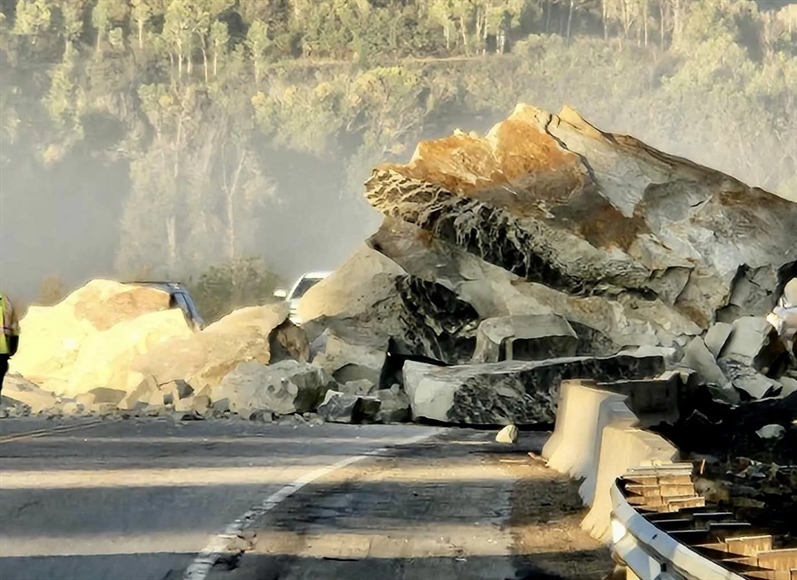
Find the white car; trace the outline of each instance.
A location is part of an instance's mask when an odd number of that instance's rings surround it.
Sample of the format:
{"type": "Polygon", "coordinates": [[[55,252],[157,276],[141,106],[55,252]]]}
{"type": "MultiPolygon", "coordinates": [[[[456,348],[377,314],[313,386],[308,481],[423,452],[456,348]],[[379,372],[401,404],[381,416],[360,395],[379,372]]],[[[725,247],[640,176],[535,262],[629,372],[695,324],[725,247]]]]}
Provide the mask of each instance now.
{"type": "Polygon", "coordinates": [[[301,320],[298,314],[298,305],[299,301],[306,292],[316,284],[329,276],[331,272],[310,272],[304,274],[297,279],[290,291],[278,290],[274,292],[274,296],[283,299],[289,303],[290,311],[290,320],[295,324],[300,324],[301,320]]]}

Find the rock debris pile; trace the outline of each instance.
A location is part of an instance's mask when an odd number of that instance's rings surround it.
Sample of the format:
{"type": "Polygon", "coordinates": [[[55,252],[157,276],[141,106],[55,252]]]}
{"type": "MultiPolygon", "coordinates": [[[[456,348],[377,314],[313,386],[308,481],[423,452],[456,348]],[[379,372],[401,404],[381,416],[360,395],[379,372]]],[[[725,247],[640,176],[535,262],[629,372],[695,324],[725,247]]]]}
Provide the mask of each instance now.
{"type": "Polygon", "coordinates": [[[176,310],[168,310],[158,291],[95,280],[55,307],[32,309],[23,322],[22,349],[12,369],[37,387],[13,378],[5,393],[36,411],[58,408],[63,412],[157,413],[162,410],[199,417],[230,414],[266,421],[289,415],[344,422],[417,420],[460,425],[535,425],[552,423],[561,380],[584,377],[604,383],[655,380],[676,371],[682,407],[678,422],[714,424],[701,405],[718,404],[733,408],[788,397],[797,390],[794,337],[797,300],[797,205],[726,175],[656,150],[631,137],[601,132],[567,107],[556,116],[530,106],[520,105],[485,136],[458,132],[447,138],[419,143],[410,163],[379,165],[366,183],[366,199],[385,216],[382,225],[332,275],[309,290],[299,304],[300,328],[290,323],[285,304],[242,309],[199,332],[191,332],[176,310]]]}

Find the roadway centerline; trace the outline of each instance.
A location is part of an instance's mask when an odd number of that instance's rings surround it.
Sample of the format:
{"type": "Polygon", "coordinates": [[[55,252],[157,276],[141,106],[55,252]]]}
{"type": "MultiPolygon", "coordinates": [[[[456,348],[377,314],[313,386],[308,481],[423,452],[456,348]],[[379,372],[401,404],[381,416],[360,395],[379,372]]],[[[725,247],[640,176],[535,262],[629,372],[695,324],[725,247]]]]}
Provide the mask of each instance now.
{"type": "Polygon", "coordinates": [[[53,434],[58,434],[92,427],[100,425],[106,422],[100,420],[95,420],[73,425],[58,426],[48,429],[40,429],[26,432],[0,436],[0,444],[31,438],[38,438],[53,434]]]}

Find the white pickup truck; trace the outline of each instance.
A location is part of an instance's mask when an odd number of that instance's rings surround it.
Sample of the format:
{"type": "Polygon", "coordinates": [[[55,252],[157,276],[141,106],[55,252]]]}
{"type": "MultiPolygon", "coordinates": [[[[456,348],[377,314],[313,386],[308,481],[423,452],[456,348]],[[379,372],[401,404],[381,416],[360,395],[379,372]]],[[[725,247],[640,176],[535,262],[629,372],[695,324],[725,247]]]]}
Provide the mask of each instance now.
{"type": "Polygon", "coordinates": [[[289,291],[281,289],[275,291],[273,296],[283,299],[289,303],[290,309],[290,320],[295,324],[300,324],[301,320],[298,314],[298,305],[299,301],[305,293],[317,283],[329,276],[330,272],[310,272],[302,275],[298,278],[289,291]]]}

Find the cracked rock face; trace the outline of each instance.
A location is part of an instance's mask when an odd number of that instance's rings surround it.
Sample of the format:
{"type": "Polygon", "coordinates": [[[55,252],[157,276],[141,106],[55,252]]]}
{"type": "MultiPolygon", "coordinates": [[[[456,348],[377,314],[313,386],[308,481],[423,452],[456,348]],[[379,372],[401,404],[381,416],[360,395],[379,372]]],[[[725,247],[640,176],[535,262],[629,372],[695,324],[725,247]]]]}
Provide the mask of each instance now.
{"type": "MultiPolygon", "coordinates": [[[[527,316],[543,316],[556,315],[564,318],[578,337],[576,356],[608,356],[626,348],[642,346],[684,346],[690,337],[700,333],[700,327],[674,308],[658,299],[641,298],[627,291],[610,296],[575,296],[538,283],[529,282],[468,252],[455,244],[440,239],[419,227],[388,217],[379,229],[368,241],[369,246],[411,275],[443,286],[454,292],[459,299],[472,305],[481,319],[527,316]]],[[[570,352],[562,351],[557,356],[568,356],[570,352]]]]}
{"type": "Polygon", "coordinates": [[[507,360],[539,360],[567,356],[575,356],[578,345],[578,336],[565,319],[555,315],[522,315],[513,317],[488,318],[480,324],[477,337],[476,349],[473,358],[473,363],[486,363],[507,360]]]}
{"type": "Polygon", "coordinates": [[[456,293],[434,281],[410,275],[395,262],[364,244],[334,273],[308,291],[299,302],[299,314],[305,322],[305,327],[311,335],[326,331],[335,336],[337,341],[351,345],[345,355],[335,357],[335,349],[330,349],[329,338],[320,363],[326,366],[330,358],[336,358],[333,373],[345,368],[347,362],[372,369],[373,363],[359,363],[362,358],[376,359],[379,354],[378,348],[389,349],[389,343],[393,344],[395,353],[420,356],[454,365],[469,360],[473,352],[479,316],[473,306],[457,297],[456,293]],[[365,346],[366,353],[354,353],[354,345],[365,346]]]}
{"type": "Polygon", "coordinates": [[[414,417],[435,421],[463,425],[527,425],[550,424],[554,422],[560,382],[567,379],[589,377],[606,382],[613,382],[625,379],[651,378],[659,375],[665,370],[665,360],[661,355],[632,352],[624,352],[615,356],[602,358],[584,357],[561,358],[544,361],[506,361],[497,363],[439,367],[411,361],[404,365],[404,385],[411,402],[414,417]]]}
{"type": "Polygon", "coordinates": [[[386,164],[377,168],[366,184],[368,201],[385,215],[414,225],[520,277],[574,295],[611,295],[625,291],[670,305],[704,330],[722,313],[725,319],[746,315],[763,315],[776,304],[779,282],[794,276],[797,260],[794,232],[797,227],[797,205],[756,188],[751,188],[726,175],[658,151],[633,138],[601,132],[568,108],[556,115],[520,104],[509,118],[495,126],[485,137],[462,134],[419,144],[411,161],[405,165],[386,164]]]}

